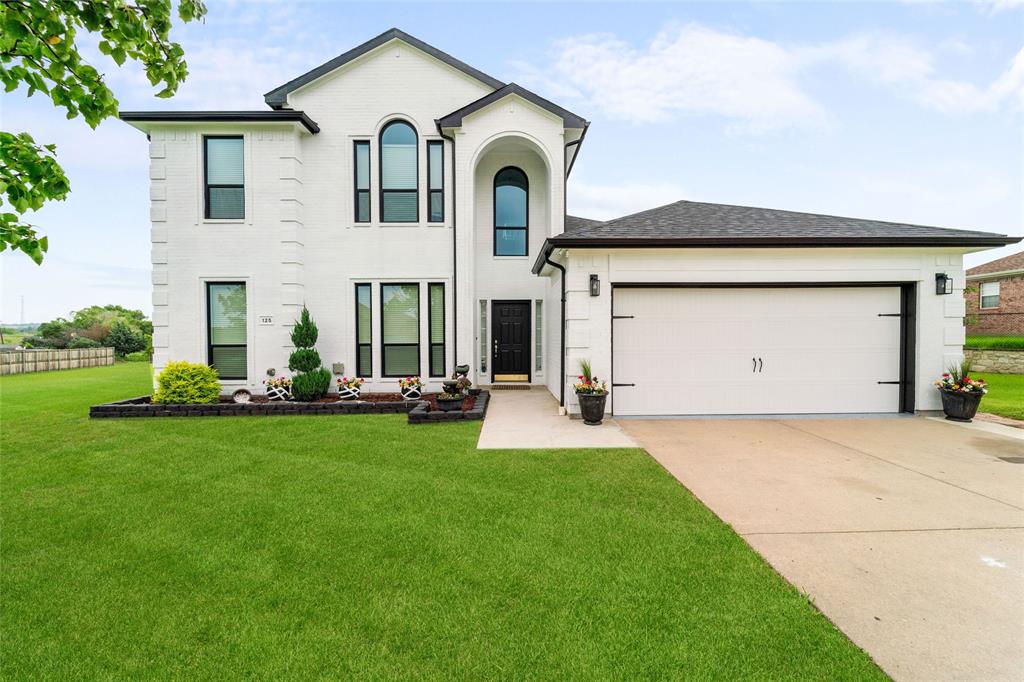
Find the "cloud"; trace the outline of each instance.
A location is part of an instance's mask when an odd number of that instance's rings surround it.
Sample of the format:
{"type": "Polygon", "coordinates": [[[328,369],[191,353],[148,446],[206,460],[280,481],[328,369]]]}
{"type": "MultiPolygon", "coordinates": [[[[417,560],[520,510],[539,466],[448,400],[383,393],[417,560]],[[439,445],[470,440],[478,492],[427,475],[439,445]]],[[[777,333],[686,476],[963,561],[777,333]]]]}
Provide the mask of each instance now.
{"type": "Polygon", "coordinates": [[[590,34],[560,40],[553,45],[551,65],[517,64],[526,82],[542,87],[553,96],[572,99],[613,119],[639,124],[666,121],[689,115],[715,115],[725,118],[731,131],[756,133],[788,128],[828,127],[833,117],[803,83],[814,69],[839,68],[859,80],[906,95],[924,107],[947,113],[966,113],[995,110],[1007,103],[1020,107],[1024,89],[1024,49],[1017,53],[1005,72],[985,87],[966,81],[943,78],[938,74],[932,49],[905,38],[877,33],[853,35],[839,40],[816,44],[787,44],[715,29],[696,23],[671,24],[661,30],[646,46],[638,48],[610,34],[590,34]]]}
{"type": "Polygon", "coordinates": [[[573,215],[600,220],[608,220],[680,200],[686,197],[686,192],[678,185],[662,182],[658,183],[634,184],[596,185],[574,178],[568,186],[568,212],[573,215]]]}

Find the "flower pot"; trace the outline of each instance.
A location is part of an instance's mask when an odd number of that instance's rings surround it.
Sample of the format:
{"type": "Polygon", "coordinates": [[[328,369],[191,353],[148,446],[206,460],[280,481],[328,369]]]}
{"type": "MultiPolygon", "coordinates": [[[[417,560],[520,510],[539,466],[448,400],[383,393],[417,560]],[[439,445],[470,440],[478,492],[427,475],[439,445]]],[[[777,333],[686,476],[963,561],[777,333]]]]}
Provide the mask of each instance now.
{"type": "Polygon", "coordinates": [[[274,401],[284,401],[291,400],[292,396],[289,388],[285,387],[268,386],[266,392],[267,400],[274,401]]]}
{"type": "Polygon", "coordinates": [[[598,425],[602,422],[606,404],[607,394],[577,394],[583,420],[586,425],[598,425]]]}
{"type": "Polygon", "coordinates": [[[404,400],[415,400],[420,398],[422,393],[422,388],[417,386],[410,386],[399,389],[404,400]]]}
{"type": "Polygon", "coordinates": [[[452,412],[461,410],[463,399],[461,398],[450,400],[446,400],[438,398],[437,403],[439,410],[443,412],[452,412]]]}
{"type": "Polygon", "coordinates": [[[971,422],[977,412],[983,393],[967,393],[940,389],[943,410],[947,420],[963,422],[971,422]]]}
{"type": "Polygon", "coordinates": [[[360,397],[361,387],[349,387],[341,386],[339,389],[339,400],[346,400],[344,401],[356,400],[360,397]]]}

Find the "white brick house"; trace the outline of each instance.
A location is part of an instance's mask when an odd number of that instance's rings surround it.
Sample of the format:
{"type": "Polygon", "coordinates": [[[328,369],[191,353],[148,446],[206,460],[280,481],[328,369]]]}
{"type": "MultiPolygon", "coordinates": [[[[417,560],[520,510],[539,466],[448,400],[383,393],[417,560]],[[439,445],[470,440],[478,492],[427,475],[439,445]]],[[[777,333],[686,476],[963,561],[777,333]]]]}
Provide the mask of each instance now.
{"type": "Polygon", "coordinates": [[[1002,235],[685,202],[602,223],[565,216],[565,187],[589,125],[584,119],[514,84],[505,84],[394,28],[267,94],[269,110],[256,112],[123,112],[121,118],[149,135],[150,157],[155,370],[178,358],[212,363],[221,373],[226,391],[241,386],[259,392],[268,368],[286,371],[291,326],[305,304],[320,327],[318,349],[326,364],[366,378],[365,390],[395,392],[398,377],[419,373],[434,391],[457,363],[471,365],[474,383],[526,382],[545,387],[574,411],[570,382],[582,357],[615,383],[608,409],[621,414],[816,412],[891,412],[939,408],[929,381],[960,353],[963,336],[963,253],[1018,241],[1002,235]],[[952,279],[952,296],[935,293],[939,273],[952,279]],[[806,383],[801,392],[786,389],[795,375],[806,383]]]}

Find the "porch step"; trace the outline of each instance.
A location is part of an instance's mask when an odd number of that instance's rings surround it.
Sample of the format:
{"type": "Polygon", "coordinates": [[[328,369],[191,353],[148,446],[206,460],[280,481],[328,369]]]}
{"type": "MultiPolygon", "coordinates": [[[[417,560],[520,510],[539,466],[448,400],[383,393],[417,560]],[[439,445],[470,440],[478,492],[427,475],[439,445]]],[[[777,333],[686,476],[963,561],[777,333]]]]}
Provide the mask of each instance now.
{"type": "Polygon", "coordinates": [[[488,386],[488,390],[494,391],[495,390],[531,390],[531,384],[516,383],[514,384],[493,384],[488,386]]]}

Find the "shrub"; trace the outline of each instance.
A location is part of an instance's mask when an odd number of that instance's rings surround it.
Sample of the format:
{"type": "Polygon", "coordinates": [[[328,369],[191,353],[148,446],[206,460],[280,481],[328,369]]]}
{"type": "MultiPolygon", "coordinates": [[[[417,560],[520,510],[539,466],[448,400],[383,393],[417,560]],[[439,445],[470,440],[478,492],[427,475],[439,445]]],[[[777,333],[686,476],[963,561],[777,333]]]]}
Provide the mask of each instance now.
{"type": "Polygon", "coordinates": [[[296,374],[292,380],[292,394],[295,400],[308,402],[318,400],[326,394],[330,385],[331,375],[330,371],[325,368],[321,368],[308,372],[296,374]]]}
{"type": "Polygon", "coordinates": [[[130,353],[126,355],[123,359],[128,362],[149,362],[151,359],[151,353],[146,351],[137,351],[139,352],[130,353]]]}
{"type": "Polygon", "coordinates": [[[99,342],[90,338],[84,337],[77,337],[71,341],[69,348],[73,349],[96,348],[102,346],[99,342]]]}
{"type": "Polygon", "coordinates": [[[110,329],[110,331],[105,340],[105,345],[112,346],[115,350],[115,354],[122,357],[130,353],[146,350],[146,339],[144,334],[140,330],[129,325],[122,320],[115,320],[110,329]]]}
{"type": "Polygon", "coordinates": [[[216,370],[204,364],[180,361],[169,363],[158,376],[158,388],[152,399],[153,403],[176,404],[206,404],[219,402],[220,384],[216,370]]]}
{"type": "Polygon", "coordinates": [[[311,348],[300,348],[293,352],[289,358],[289,369],[294,372],[311,372],[321,367],[321,359],[317,351],[311,348]]]}
{"type": "Polygon", "coordinates": [[[308,310],[305,306],[300,314],[300,318],[296,323],[293,328],[291,335],[292,343],[298,348],[311,348],[315,345],[318,338],[318,328],[312,320],[308,310]]]}

